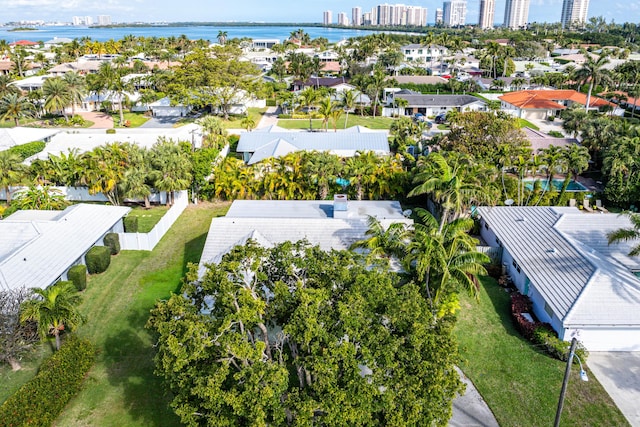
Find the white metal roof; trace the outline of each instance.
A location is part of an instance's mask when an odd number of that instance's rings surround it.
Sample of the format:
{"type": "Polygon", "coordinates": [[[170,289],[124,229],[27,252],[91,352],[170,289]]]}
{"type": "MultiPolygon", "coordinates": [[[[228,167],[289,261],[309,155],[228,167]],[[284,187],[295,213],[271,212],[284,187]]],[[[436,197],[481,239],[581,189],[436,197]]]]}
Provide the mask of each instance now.
{"type": "Polygon", "coordinates": [[[43,140],[59,133],[60,129],[42,129],[23,127],[16,127],[14,128],[6,128],[0,129],[0,151],[6,150],[14,146],[25,144],[30,142],[43,140]]]}
{"type": "Polygon", "coordinates": [[[127,207],[86,204],[77,204],[66,209],[54,220],[49,220],[26,222],[21,220],[12,221],[10,217],[0,222],[0,255],[0,278],[0,289],[13,289],[21,287],[33,287],[46,288],[52,284],[125,215],[131,210],[127,207]],[[19,227],[26,231],[24,235],[14,239],[4,237],[11,233],[15,236],[19,227]]]}
{"type": "Polygon", "coordinates": [[[640,325],[640,280],[631,273],[640,262],[626,255],[630,246],[638,242],[618,246],[607,246],[606,233],[619,228],[631,226],[627,218],[614,214],[584,214],[575,208],[531,207],[481,207],[477,210],[505,247],[566,327],[573,325],[640,325]],[[629,295],[637,295],[637,299],[629,299],[629,295]]]}
{"type": "Polygon", "coordinates": [[[348,202],[347,218],[332,218],[333,203],[329,201],[245,201],[237,200],[232,205],[225,218],[213,218],[198,269],[202,275],[206,264],[220,262],[222,256],[235,246],[244,244],[251,237],[261,245],[267,247],[287,241],[297,241],[305,239],[314,245],[318,245],[324,250],[334,249],[338,250],[347,249],[355,241],[363,239],[368,228],[368,214],[379,218],[383,226],[387,227],[394,222],[413,223],[402,215],[400,203],[391,201],[368,201],[348,202]]]}

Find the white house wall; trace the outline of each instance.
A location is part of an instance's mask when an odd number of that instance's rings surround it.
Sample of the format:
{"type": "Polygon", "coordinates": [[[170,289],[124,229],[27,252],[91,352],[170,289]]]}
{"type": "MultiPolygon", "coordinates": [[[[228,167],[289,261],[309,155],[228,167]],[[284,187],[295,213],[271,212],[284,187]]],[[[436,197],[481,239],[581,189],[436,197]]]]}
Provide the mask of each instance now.
{"type": "Polygon", "coordinates": [[[611,352],[615,351],[626,352],[635,352],[640,351],[640,329],[636,328],[627,328],[616,326],[615,328],[581,329],[565,329],[563,340],[570,341],[574,335],[578,338],[589,351],[604,351],[611,352]]]}

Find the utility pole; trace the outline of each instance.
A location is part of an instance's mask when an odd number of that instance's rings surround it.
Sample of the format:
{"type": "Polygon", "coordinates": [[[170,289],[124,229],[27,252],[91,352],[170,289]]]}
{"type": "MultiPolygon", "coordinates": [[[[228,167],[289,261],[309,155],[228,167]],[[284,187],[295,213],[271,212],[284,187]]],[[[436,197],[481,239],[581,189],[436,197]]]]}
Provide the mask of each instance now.
{"type": "Polygon", "coordinates": [[[573,337],[571,344],[565,372],[559,400],[555,420],[554,427],[559,427],[561,414],[563,406],[566,390],[568,384],[573,358],[575,353],[575,349],[577,344],[577,338],[573,337]]]}

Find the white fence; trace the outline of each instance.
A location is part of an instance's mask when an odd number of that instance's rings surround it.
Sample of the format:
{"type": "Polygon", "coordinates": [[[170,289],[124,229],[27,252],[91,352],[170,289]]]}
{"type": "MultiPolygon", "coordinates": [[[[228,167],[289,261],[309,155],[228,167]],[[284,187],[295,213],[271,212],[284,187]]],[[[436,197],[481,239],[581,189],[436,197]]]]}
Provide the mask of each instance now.
{"type": "Polygon", "coordinates": [[[149,233],[118,233],[120,242],[121,249],[126,250],[143,250],[150,251],[154,249],[157,244],[165,234],[172,226],[188,205],[188,192],[185,190],[175,193],[175,197],[174,204],[149,233]]]}
{"type": "Polygon", "coordinates": [[[476,246],[476,251],[482,253],[483,253],[489,257],[492,265],[500,265],[502,261],[502,252],[503,248],[501,247],[480,246],[476,246]]]}

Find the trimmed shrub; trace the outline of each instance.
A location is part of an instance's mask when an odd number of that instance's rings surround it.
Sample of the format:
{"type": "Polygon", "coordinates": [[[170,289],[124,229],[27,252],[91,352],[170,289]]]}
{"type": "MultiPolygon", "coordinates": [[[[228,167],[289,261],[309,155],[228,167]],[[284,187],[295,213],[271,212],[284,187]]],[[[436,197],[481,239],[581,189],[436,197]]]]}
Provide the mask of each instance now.
{"type": "MultiPolygon", "coordinates": [[[[532,335],[532,341],[543,348],[547,353],[558,360],[567,361],[569,354],[569,343],[559,339],[557,335],[550,325],[546,323],[542,323],[536,327],[532,335]]],[[[575,353],[584,364],[589,354],[580,341],[578,341],[575,351],[575,353]]]]}
{"type": "Polygon", "coordinates": [[[116,129],[112,128],[108,129],[106,129],[106,133],[109,134],[114,134],[116,133],[116,129]]]}
{"type": "Polygon", "coordinates": [[[109,233],[107,234],[106,234],[103,240],[104,245],[110,249],[111,255],[116,255],[120,252],[120,248],[119,237],[117,233],[109,233]]]}
{"type": "Polygon", "coordinates": [[[82,291],[86,288],[86,284],[87,280],[86,277],[87,273],[87,269],[85,265],[75,265],[69,269],[67,275],[69,280],[73,283],[75,287],[78,291],[82,291]]]}
{"type": "Polygon", "coordinates": [[[4,427],[15,426],[50,426],[62,411],[68,402],[81,390],[83,381],[88,371],[93,365],[95,357],[95,349],[89,341],[80,339],[75,336],[71,336],[65,340],[60,350],[44,361],[37,375],[26,383],[0,406],[0,426],[4,427]]]}
{"type": "Polygon", "coordinates": [[[136,216],[128,216],[123,219],[123,221],[125,232],[130,233],[137,233],[139,228],[138,227],[138,217],[136,216]]]}
{"type": "Polygon", "coordinates": [[[111,252],[109,248],[104,246],[93,246],[87,253],[85,257],[86,261],[87,269],[90,274],[98,274],[103,272],[107,270],[110,264],[111,256],[111,252]]]}
{"type": "Polygon", "coordinates": [[[275,107],[276,105],[276,100],[274,99],[267,99],[266,102],[266,106],[269,107],[275,107]]]}
{"type": "Polygon", "coordinates": [[[45,147],[45,142],[41,141],[30,142],[25,144],[19,145],[14,146],[8,149],[8,151],[17,154],[24,160],[36,154],[41,152],[45,147]]]}

